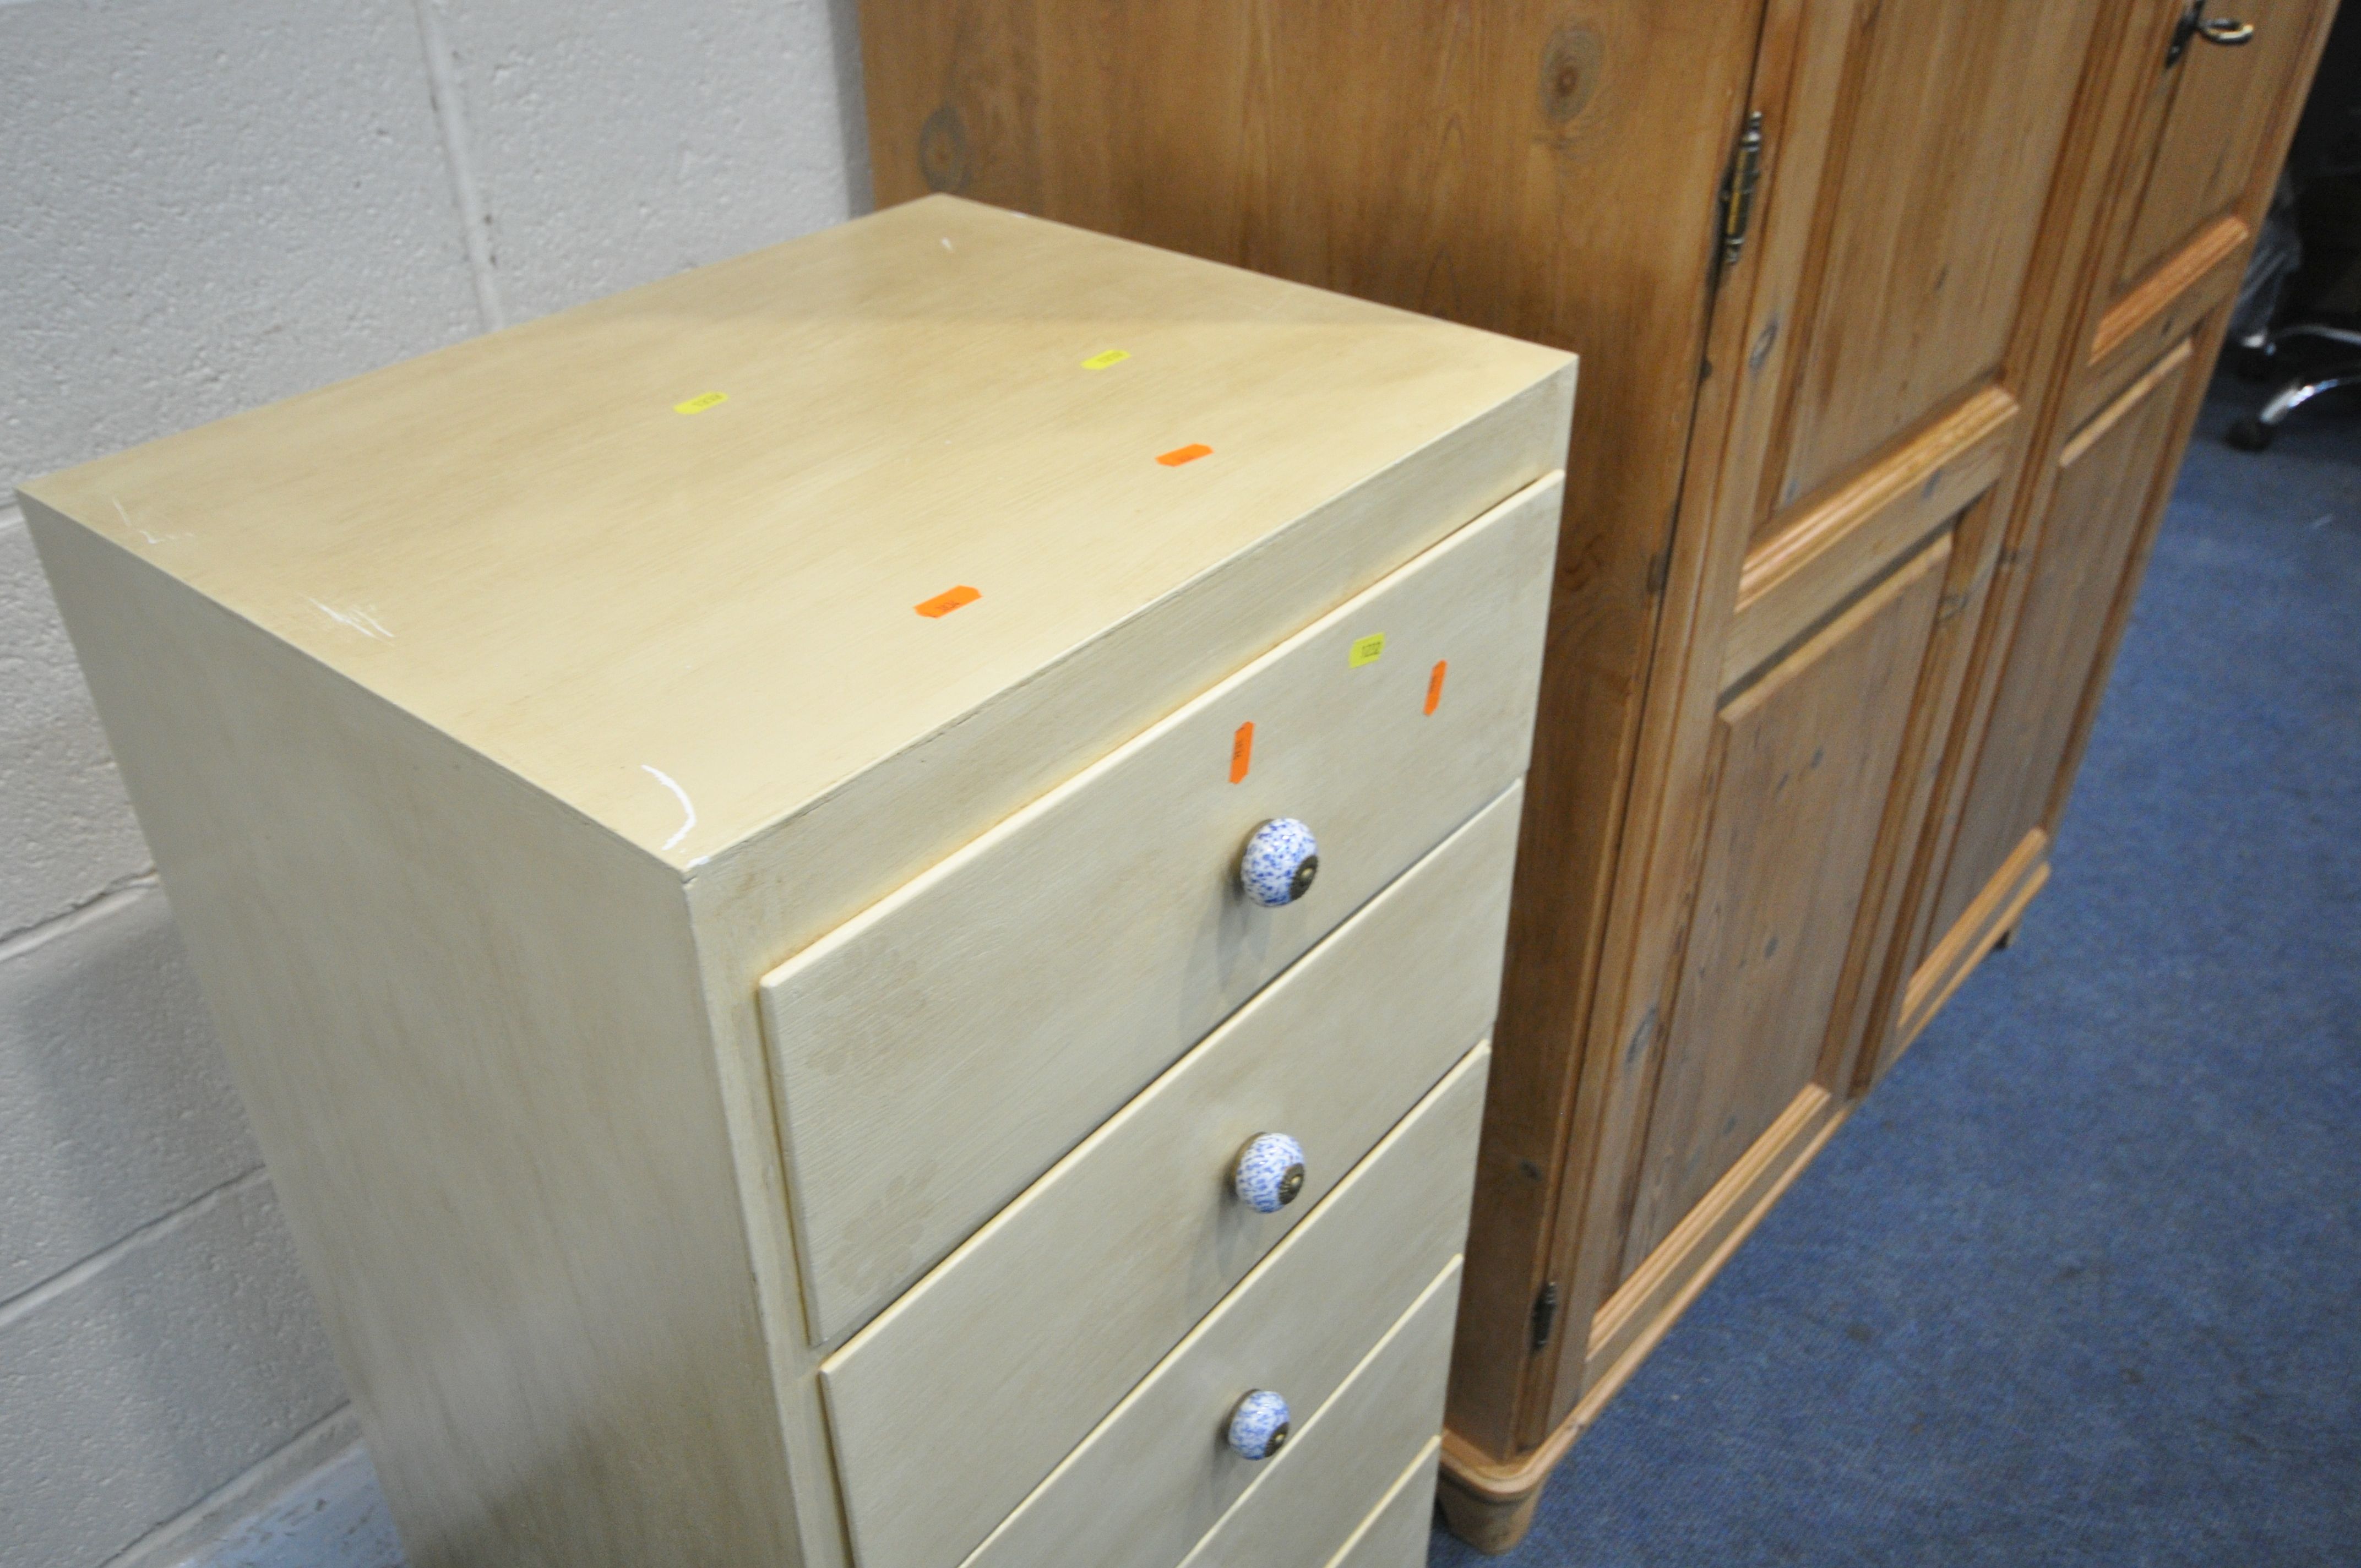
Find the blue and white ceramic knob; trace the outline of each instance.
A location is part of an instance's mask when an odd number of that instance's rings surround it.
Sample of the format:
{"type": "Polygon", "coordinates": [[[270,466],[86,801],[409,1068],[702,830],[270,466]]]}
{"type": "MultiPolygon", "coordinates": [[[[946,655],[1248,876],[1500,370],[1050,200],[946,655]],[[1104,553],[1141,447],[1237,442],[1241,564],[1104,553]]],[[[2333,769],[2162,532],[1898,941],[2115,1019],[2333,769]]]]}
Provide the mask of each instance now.
{"type": "Polygon", "coordinates": [[[1247,839],[1240,862],[1240,879],[1247,897],[1254,903],[1269,908],[1286,905],[1303,896],[1312,885],[1319,866],[1316,840],[1307,825],[1294,818],[1283,817],[1263,822],[1247,839]]]}
{"type": "Polygon", "coordinates": [[[1239,1199],[1258,1213],[1272,1213],[1292,1202],[1299,1194],[1305,1179],[1305,1154],[1296,1139],[1283,1134],[1263,1133],[1251,1139],[1238,1156],[1234,1173],[1234,1188],[1239,1199]]]}
{"type": "Polygon", "coordinates": [[[1232,1450],[1247,1461],[1260,1461],[1277,1455],[1287,1440],[1290,1428],[1290,1409],[1284,1398],[1273,1391],[1258,1389],[1245,1394],[1232,1412],[1226,1437],[1232,1450]]]}

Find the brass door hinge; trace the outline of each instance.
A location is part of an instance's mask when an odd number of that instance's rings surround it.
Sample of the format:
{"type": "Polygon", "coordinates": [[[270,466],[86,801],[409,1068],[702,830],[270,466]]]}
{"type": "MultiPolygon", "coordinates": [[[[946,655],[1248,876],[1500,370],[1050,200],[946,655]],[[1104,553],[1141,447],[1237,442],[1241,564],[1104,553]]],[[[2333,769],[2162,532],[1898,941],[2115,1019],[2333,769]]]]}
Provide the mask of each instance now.
{"type": "Polygon", "coordinates": [[[1724,270],[1737,263],[1749,234],[1761,181],[1762,154],[1764,143],[1763,113],[1750,111],[1722,184],[1720,203],[1720,266],[1724,270]]]}
{"type": "Polygon", "coordinates": [[[1553,1336],[1559,1306],[1559,1295],[1557,1284],[1553,1281],[1544,1284],[1535,1299],[1532,1311],[1532,1349],[1537,1352],[1546,1347],[1553,1336]]]}

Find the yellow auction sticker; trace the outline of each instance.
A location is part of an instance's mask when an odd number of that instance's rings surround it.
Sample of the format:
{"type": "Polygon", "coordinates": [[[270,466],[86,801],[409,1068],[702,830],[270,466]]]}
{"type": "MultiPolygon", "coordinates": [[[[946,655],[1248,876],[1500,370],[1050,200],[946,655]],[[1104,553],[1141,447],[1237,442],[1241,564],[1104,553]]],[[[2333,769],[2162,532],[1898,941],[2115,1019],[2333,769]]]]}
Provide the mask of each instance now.
{"type": "Polygon", "coordinates": [[[728,400],[727,394],[719,391],[708,391],[675,405],[675,412],[686,415],[699,413],[728,400]]]}
{"type": "Polygon", "coordinates": [[[1367,635],[1356,640],[1350,645],[1348,657],[1349,666],[1356,668],[1374,663],[1381,657],[1385,650],[1387,639],[1384,633],[1367,635]]]}
{"type": "Polygon", "coordinates": [[[1127,351],[1113,347],[1081,362],[1082,369],[1096,370],[1105,368],[1128,359],[1130,356],[1127,351]]]}

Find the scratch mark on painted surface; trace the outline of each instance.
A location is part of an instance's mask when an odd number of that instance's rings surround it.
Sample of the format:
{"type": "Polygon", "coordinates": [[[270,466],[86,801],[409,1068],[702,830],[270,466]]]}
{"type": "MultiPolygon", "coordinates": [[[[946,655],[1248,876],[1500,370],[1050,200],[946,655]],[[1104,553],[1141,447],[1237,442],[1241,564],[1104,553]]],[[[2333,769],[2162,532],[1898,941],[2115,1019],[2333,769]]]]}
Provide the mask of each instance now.
{"type": "Polygon", "coordinates": [[[355,606],[348,610],[340,610],[307,595],[306,599],[331,620],[375,640],[392,640],[393,634],[373,615],[372,607],[355,606]]]}
{"type": "Polygon", "coordinates": [[[676,831],[662,846],[663,850],[669,850],[679,843],[696,825],[697,819],[696,809],[687,794],[677,782],[662,771],[651,765],[642,763],[642,769],[668,789],[678,801],[686,815],[685,820],[676,831]]]}
{"type": "Polygon", "coordinates": [[[108,499],[117,512],[126,529],[139,534],[146,543],[155,544],[194,538],[193,534],[186,532],[173,532],[159,536],[144,527],[133,522],[119,498],[110,495],[108,499]]]}

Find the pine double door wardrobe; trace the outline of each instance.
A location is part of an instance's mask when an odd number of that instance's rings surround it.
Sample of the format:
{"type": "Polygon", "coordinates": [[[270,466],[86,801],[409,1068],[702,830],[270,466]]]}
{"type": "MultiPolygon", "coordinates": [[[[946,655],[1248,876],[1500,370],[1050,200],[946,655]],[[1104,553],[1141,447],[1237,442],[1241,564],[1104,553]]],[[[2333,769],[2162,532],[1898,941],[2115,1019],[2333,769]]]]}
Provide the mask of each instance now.
{"type": "Polygon", "coordinates": [[[2332,0],[1206,0],[1184,6],[1065,0],[867,0],[862,31],[872,158],[881,203],[944,190],[1575,350],[1584,358],[1444,1442],[1443,1500],[1455,1530],[1494,1551],[1520,1537],[1547,1475],[1734,1246],[2031,901],[2258,222],[2334,9],[2332,0]]]}

